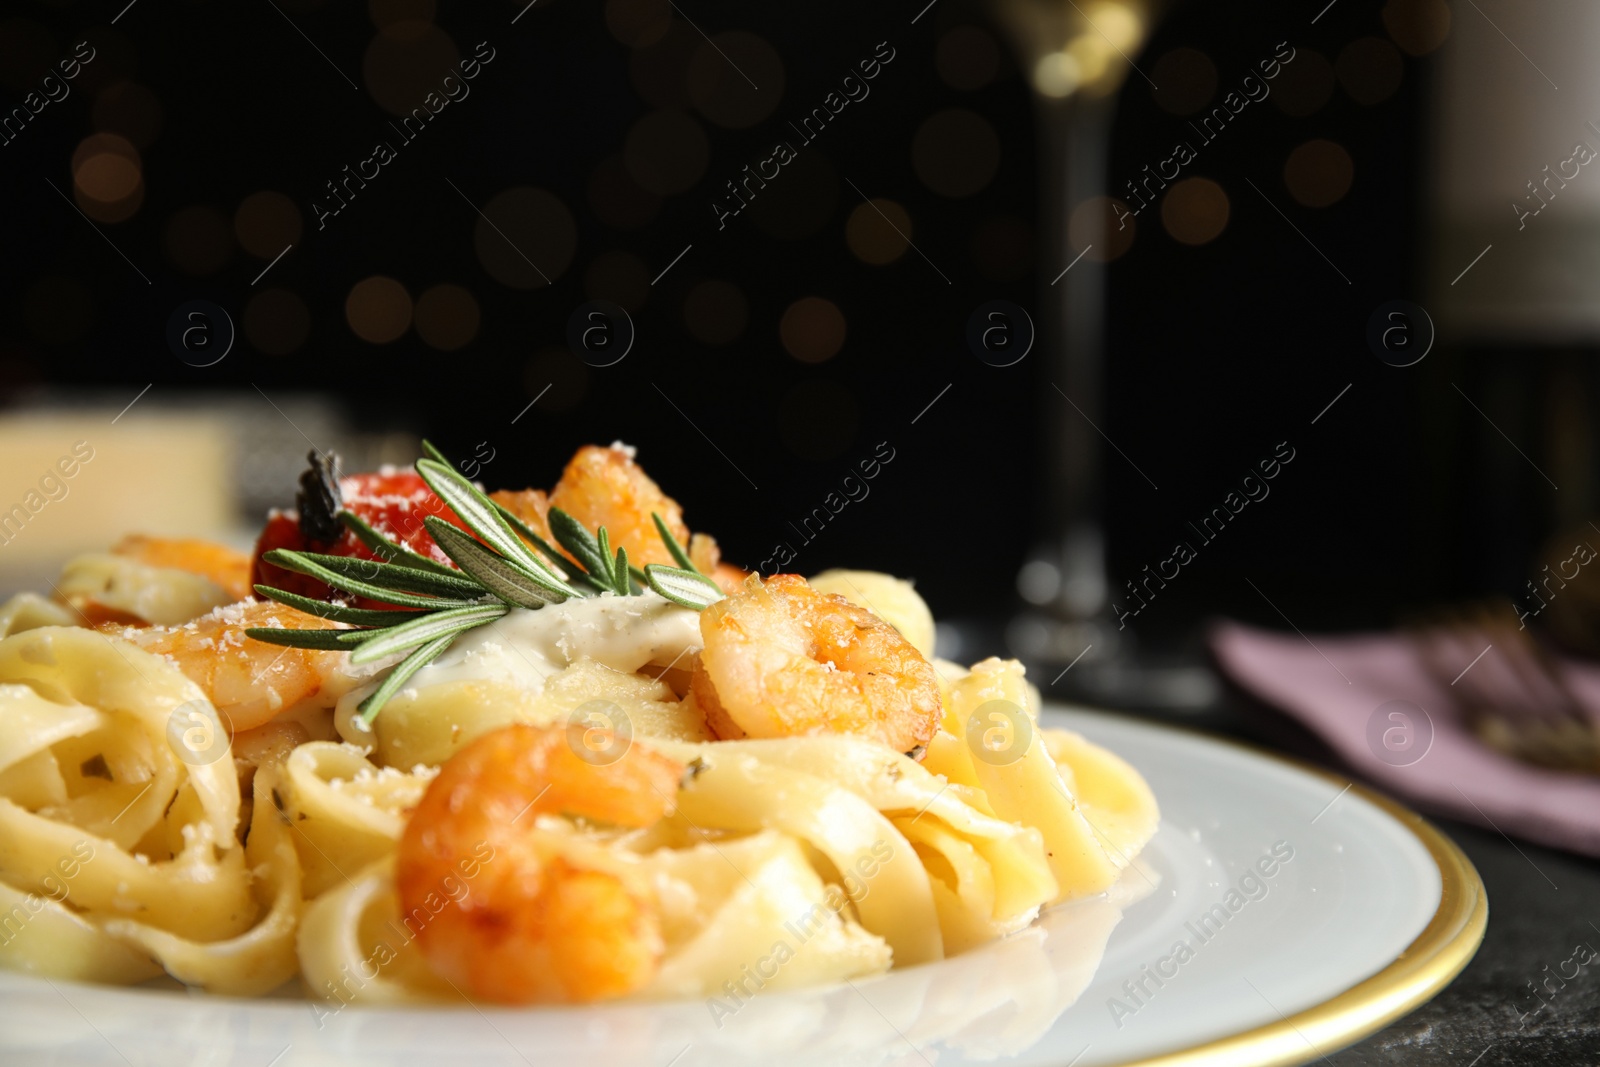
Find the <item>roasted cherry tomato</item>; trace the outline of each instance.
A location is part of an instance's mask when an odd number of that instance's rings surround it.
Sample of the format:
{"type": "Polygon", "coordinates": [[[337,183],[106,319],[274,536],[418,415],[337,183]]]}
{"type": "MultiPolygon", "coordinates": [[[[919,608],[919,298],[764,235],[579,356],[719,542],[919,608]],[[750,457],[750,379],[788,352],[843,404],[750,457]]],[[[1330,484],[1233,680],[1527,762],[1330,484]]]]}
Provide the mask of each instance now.
{"type": "MultiPolygon", "coordinates": [[[[435,515],[465,530],[465,525],[427,486],[419,475],[409,470],[351,475],[337,480],[342,506],[388,537],[442,563],[451,564],[427,532],[423,520],[425,515],[435,515]]],[[[319,540],[306,535],[301,521],[292,513],[272,512],[257,542],[253,559],[253,583],[267,585],[319,599],[342,596],[320,581],[265,562],[261,556],[274,549],[288,549],[369,559],[377,557],[346,528],[342,528],[333,540],[319,540]]],[[[357,598],[364,607],[374,603],[357,598]]]]}

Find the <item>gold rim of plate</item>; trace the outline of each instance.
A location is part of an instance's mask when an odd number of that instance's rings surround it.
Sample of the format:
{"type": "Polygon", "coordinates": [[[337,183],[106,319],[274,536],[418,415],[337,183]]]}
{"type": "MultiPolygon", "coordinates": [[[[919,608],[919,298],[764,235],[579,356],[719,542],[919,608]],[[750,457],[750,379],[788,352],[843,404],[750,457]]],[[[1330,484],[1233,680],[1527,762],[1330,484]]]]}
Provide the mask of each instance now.
{"type": "Polygon", "coordinates": [[[1208,736],[1211,741],[1293,767],[1343,787],[1390,815],[1421,842],[1438,868],[1441,885],[1439,905],[1423,931],[1385,968],[1328,1000],[1272,1023],[1185,1049],[1125,1063],[1120,1067],[1288,1067],[1323,1058],[1365,1037],[1431,999],[1465,969],[1484,938],[1488,915],[1487,893],[1478,872],[1458,846],[1424,818],[1398,802],[1370,788],[1303,761],[1228,740],[1208,736]]]}

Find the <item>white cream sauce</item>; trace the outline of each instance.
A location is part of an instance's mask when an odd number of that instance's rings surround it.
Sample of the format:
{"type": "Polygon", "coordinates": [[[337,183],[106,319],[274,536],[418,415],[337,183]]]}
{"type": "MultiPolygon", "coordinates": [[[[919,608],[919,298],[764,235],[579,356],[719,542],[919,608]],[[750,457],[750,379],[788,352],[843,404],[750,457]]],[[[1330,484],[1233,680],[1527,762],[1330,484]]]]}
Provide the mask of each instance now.
{"type": "Polygon", "coordinates": [[[462,634],[440,657],[414,675],[406,688],[469,680],[502,681],[536,694],[543,691],[545,679],[583,657],[632,674],[648,664],[666,666],[702,644],[698,612],[648,593],[639,596],[575,598],[539,609],[512,609],[505,617],[462,634]]]}

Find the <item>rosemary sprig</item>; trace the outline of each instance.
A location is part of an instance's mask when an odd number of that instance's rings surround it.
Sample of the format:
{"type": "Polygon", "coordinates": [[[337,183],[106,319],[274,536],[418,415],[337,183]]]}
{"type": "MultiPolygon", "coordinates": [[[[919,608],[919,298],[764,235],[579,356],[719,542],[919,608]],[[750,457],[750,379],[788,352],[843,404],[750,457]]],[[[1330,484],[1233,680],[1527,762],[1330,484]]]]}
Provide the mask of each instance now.
{"type": "Polygon", "coordinates": [[[408,653],[360,705],[359,718],[366,726],[415,673],[438,656],[461,634],[501,618],[515,608],[536,609],[574,597],[639,595],[648,590],[676,604],[701,611],[724,596],[719,586],[695,568],[660,516],[652,514],[656,530],[678,567],[650,564],[641,569],[630,564],[624,547],[614,546],[605,526],[592,532],[560,508],[551,508],[546,518],[556,546],[545,541],[529,525],[463,477],[437,448],[425,441],[416,469],[427,485],[464,523],[471,534],[438,516],[424,516],[425,528],[456,569],[419,554],[342,507],[335,516],[377,560],[280,549],[264,554],[266,562],[315,579],[346,595],[362,597],[386,606],[360,607],[322,601],[267,585],[256,585],[258,595],[352,629],[249,628],[246,635],[264,642],[309,649],[350,652],[352,663],[371,663],[403,652],[408,653]]]}
{"type": "Polygon", "coordinates": [[[656,564],[646,565],[645,571],[649,588],[663,598],[683,606],[701,610],[722,598],[723,594],[715,582],[697,572],[656,564]]]}
{"type": "Polygon", "coordinates": [[[695,573],[700,573],[692,562],[686,550],[678,544],[676,540],[659,514],[652,512],[652,518],[659,535],[669,553],[680,568],[695,573]]]}
{"type": "Polygon", "coordinates": [[[369,728],[379,709],[420,669],[445,651],[461,631],[456,631],[439,637],[417,648],[396,666],[373,693],[361,703],[359,718],[369,728]]]}
{"type": "Polygon", "coordinates": [[[501,515],[521,537],[530,542],[551,562],[560,569],[570,582],[598,592],[599,587],[590,582],[584,569],[546,541],[524,521],[498,502],[494,504],[501,515]]]}
{"type": "Polygon", "coordinates": [[[413,621],[381,630],[376,635],[365,641],[351,654],[351,663],[368,663],[431,642],[441,637],[452,636],[503,617],[511,608],[506,603],[486,603],[470,607],[431,612],[413,621]]]}
{"type": "Polygon", "coordinates": [[[455,570],[428,557],[422,556],[402,544],[389,540],[359,516],[347,510],[342,510],[337,517],[361,543],[381,559],[390,562],[398,562],[404,565],[445,574],[456,574],[455,570]]]}
{"type": "Polygon", "coordinates": [[[603,552],[596,535],[592,535],[573,516],[558,508],[551,508],[546,516],[546,521],[557,544],[566,549],[592,580],[597,581],[603,590],[616,591],[608,552],[603,552]]]}
{"type": "Polygon", "coordinates": [[[485,589],[508,604],[534,609],[566,599],[566,595],[546,582],[515,563],[495,553],[451,524],[435,516],[427,516],[424,521],[429,532],[447,553],[460,564],[462,570],[473,578],[485,589]]]}

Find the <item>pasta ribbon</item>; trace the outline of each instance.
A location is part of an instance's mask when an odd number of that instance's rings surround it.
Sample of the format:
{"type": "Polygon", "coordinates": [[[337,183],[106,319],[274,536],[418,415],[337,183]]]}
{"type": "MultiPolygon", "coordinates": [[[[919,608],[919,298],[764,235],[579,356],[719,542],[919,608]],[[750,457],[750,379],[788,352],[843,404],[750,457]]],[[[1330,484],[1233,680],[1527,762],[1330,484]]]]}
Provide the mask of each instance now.
{"type": "Polygon", "coordinates": [[[741,753],[722,754],[720,744],[702,747],[698,772],[679,794],[679,814],[697,828],[751,831],[774,828],[808,842],[830,860],[841,876],[858,878],[865,888],[851,895],[861,926],[889,942],[899,967],[943,958],[943,943],[927,875],[906,838],[866,800],[832,781],[741,753]]]}
{"type": "Polygon", "coordinates": [[[1065,784],[1077,797],[1085,817],[1120,868],[1127,866],[1157,830],[1159,812],[1155,798],[1142,776],[1121,758],[1072,731],[1058,728],[1041,731],[1047,750],[1061,771],[1065,784]]]}
{"type": "Polygon", "coordinates": [[[434,772],[424,768],[413,774],[375,766],[358,747],[331,742],[310,742],[296,746],[284,764],[283,799],[285,817],[295,829],[294,845],[305,871],[305,896],[313,899],[350,876],[346,872],[358,871],[392,853],[404,827],[408,811],[417,804],[434,772]]]}
{"type": "Polygon", "coordinates": [[[216,582],[201,575],[176,568],[154,566],[116,554],[96,553],[79,556],[67,562],[57,583],[60,596],[73,607],[94,617],[109,614],[158,625],[175,625],[187,622],[235,600],[234,596],[216,582]]]}
{"type": "MultiPolygon", "coordinates": [[[[1057,885],[1047,862],[1042,837],[1034,828],[997,819],[967,802],[963,794],[913,760],[868,741],[843,735],[819,735],[794,738],[721,742],[712,747],[714,752],[748,756],[834,782],[886,814],[917,848],[933,882],[956,878],[955,861],[947,856],[944,864],[928,864],[929,855],[946,851],[983,865],[983,871],[968,870],[967,887],[979,881],[989,888],[979,897],[963,897],[976,912],[960,919],[946,909],[940,912],[942,929],[966,947],[973,943],[964,932],[971,923],[1003,933],[1031,921],[1040,907],[1057,896],[1057,885]]],[[[962,950],[947,944],[947,953],[962,950]]],[[[946,881],[945,888],[956,889],[954,882],[946,881]]]]}
{"type": "Polygon", "coordinates": [[[53,897],[22,891],[0,881],[0,965],[16,970],[67,980],[130,984],[160,976],[162,970],[147,955],[105,935],[104,931],[53,897]]]}
{"type": "Polygon", "coordinates": [[[294,973],[288,946],[299,906],[298,867],[274,834],[276,809],[258,796],[249,850],[239,841],[240,790],[216,712],[196,685],[170,664],[118,638],[83,629],[40,626],[0,640],[0,883],[6,900],[50,900],[8,935],[4,951],[36,970],[53,975],[125,980],[161,965],[176,977],[227,992],[257,993],[280,984],[294,973]],[[253,867],[263,872],[259,898],[253,867]]]}
{"type": "Polygon", "coordinates": [[[23,592],[15,595],[0,606],[0,638],[43,626],[71,626],[80,623],[80,618],[73,611],[58,603],[32,592],[23,592]]]}
{"type": "Polygon", "coordinates": [[[110,919],[104,924],[108,935],[143,949],[178,980],[216,992],[240,996],[267,994],[293,978],[300,969],[294,943],[302,906],[300,868],[287,821],[272,803],[274,768],[259,770],[254,780],[253,811],[244,861],[249,868],[263,872],[263,877],[252,885],[257,902],[266,912],[233,937],[210,942],[193,936],[192,926],[180,934],[130,919],[110,919]]]}
{"type": "MultiPolygon", "coordinates": [[[[1090,822],[1096,811],[1082,807],[1037,729],[1037,698],[1025,683],[1021,664],[991,658],[978,664],[953,686],[949,714],[960,725],[987,703],[999,701],[1027,715],[1031,731],[1024,750],[998,762],[973,758],[971,767],[997,817],[1038,828],[1043,835],[1051,869],[1058,881],[1057,901],[1099,893],[1109,888],[1129,861],[1129,855],[1090,822]]],[[[1094,764],[1103,785],[1114,772],[1107,763],[1094,764]]],[[[1123,763],[1122,768],[1137,781],[1137,776],[1123,763]]]]}
{"type": "Polygon", "coordinates": [[[325,893],[306,908],[297,938],[298,957],[305,984],[315,996],[338,1003],[335,1012],[348,1003],[399,1004],[460,997],[446,982],[432,975],[414,942],[419,929],[401,916],[393,878],[394,858],[392,853],[356,872],[351,878],[325,893]]]}
{"type": "Polygon", "coordinates": [[[646,995],[661,997],[723,994],[736,999],[759,991],[800,987],[881,972],[890,966],[891,951],[887,943],[852,921],[836,888],[831,895],[794,838],[772,831],[761,831],[748,837],[678,849],[660,849],[645,860],[644,866],[655,878],[668,940],[666,957],[646,995]]]}

